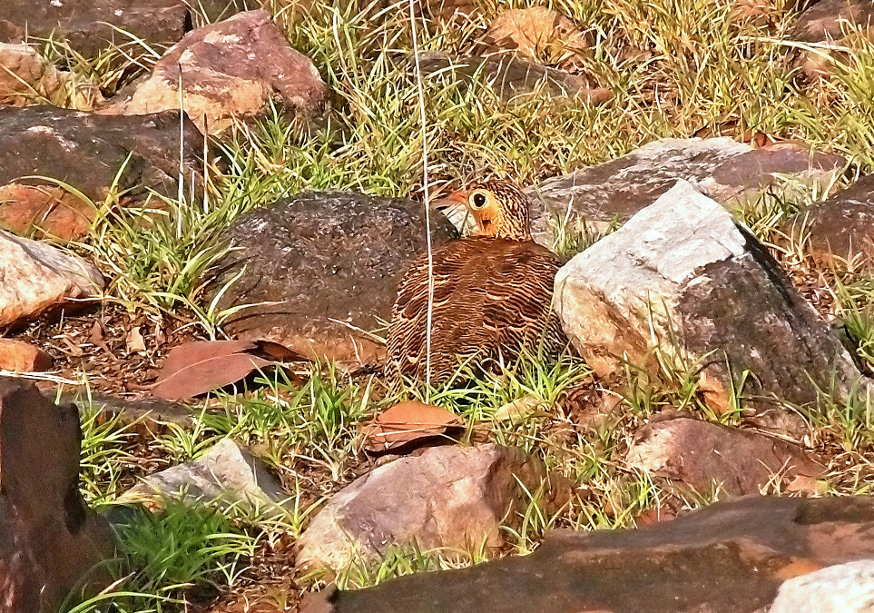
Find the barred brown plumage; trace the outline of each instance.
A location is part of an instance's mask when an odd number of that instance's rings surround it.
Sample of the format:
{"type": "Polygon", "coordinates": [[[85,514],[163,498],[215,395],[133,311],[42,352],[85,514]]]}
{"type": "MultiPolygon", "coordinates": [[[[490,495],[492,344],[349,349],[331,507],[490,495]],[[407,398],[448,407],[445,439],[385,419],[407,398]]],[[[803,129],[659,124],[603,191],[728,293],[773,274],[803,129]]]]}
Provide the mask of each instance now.
{"type": "MultiPolygon", "coordinates": [[[[524,349],[556,355],[567,343],[552,306],[553,282],[561,263],[552,252],[532,241],[529,228],[527,197],[513,184],[493,181],[474,185],[470,191],[453,195],[453,199],[464,202],[480,230],[480,236],[455,240],[435,250],[432,255],[434,285],[430,358],[432,384],[446,379],[464,362],[469,360],[486,367],[490,361],[514,358],[524,349]]],[[[421,256],[410,267],[400,282],[388,334],[386,374],[394,383],[403,377],[424,378],[426,374],[426,355],[428,276],[427,256],[421,256]]]]}

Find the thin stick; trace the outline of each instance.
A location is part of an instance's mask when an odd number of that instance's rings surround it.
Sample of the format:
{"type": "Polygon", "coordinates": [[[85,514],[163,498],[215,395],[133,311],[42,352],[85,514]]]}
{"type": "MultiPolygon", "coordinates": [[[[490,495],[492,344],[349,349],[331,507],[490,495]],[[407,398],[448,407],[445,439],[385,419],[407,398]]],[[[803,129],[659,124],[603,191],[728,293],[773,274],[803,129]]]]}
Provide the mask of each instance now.
{"type": "Polygon", "coordinates": [[[433,272],[432,249],[430,230],[430,204],[429,173],[427,137],[427,123],[424,92],[424,85],[421,70],[417,36],[417,27],[415,11],[416,0],[409,0],[411,30],[418,94],[418,98],[421,121],[424,171],[423,178],[425,217],[425,230],[427,246],[428,282],[428,294],[426,320],[426,402],[430,402],[431,358],[431,339],[434,287],[433,272]]]}

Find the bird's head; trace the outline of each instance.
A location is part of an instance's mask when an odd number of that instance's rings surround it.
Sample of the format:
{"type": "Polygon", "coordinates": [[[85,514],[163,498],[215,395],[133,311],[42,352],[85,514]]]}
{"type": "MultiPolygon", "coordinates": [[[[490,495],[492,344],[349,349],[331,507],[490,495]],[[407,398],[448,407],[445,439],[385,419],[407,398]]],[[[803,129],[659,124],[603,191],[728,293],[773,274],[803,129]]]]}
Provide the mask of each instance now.
{"type": "Polygon", "coordinates": [[[463,204],[475,221],[481,236],[519,240],[531,240],[527,197],[522,190],[510,182],[499,180],[492,180],[471,185],[467,190],[452,193],[448,199],[463,204]]]}

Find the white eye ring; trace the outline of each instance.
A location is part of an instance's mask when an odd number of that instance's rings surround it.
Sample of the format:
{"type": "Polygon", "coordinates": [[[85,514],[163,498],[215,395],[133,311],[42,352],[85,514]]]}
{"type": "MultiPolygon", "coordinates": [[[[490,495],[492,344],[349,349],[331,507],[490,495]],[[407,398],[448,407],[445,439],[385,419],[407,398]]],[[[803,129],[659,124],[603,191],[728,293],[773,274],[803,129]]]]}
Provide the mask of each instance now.
{"type": "Polygon", "coordinates": [[[470,199],[470,203],[473,209],[481,209],[487,204],[487,198],[482,192],[476,192],[471,195],[470,199]]]}

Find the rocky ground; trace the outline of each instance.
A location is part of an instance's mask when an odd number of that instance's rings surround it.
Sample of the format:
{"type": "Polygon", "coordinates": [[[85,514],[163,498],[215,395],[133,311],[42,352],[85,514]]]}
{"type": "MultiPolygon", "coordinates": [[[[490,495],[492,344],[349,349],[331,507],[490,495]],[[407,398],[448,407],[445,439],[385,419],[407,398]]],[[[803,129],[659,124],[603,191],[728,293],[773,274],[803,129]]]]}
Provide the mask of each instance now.
{"type": "Polygon", "coordinates": [[[855,0],[609,1],[416,0],[412,2],[305,0],[4,0],[0,5],[0,527],[0,594],[6,610],[20,612],[518,611],[869,611],[874,587],[872,378],[874,374],[874,90],[873,7],[855,0]],[[529,193],[535,238],[562,257],[553,304],[571,344],[558,363],[527,354],[495,376],[463,370],[445,386],[390,389],[380,377],[385,331],[398,278],[417,254],[469,230],[440,203],[442,195],[479,177],[512,178],[529,193]]]}

